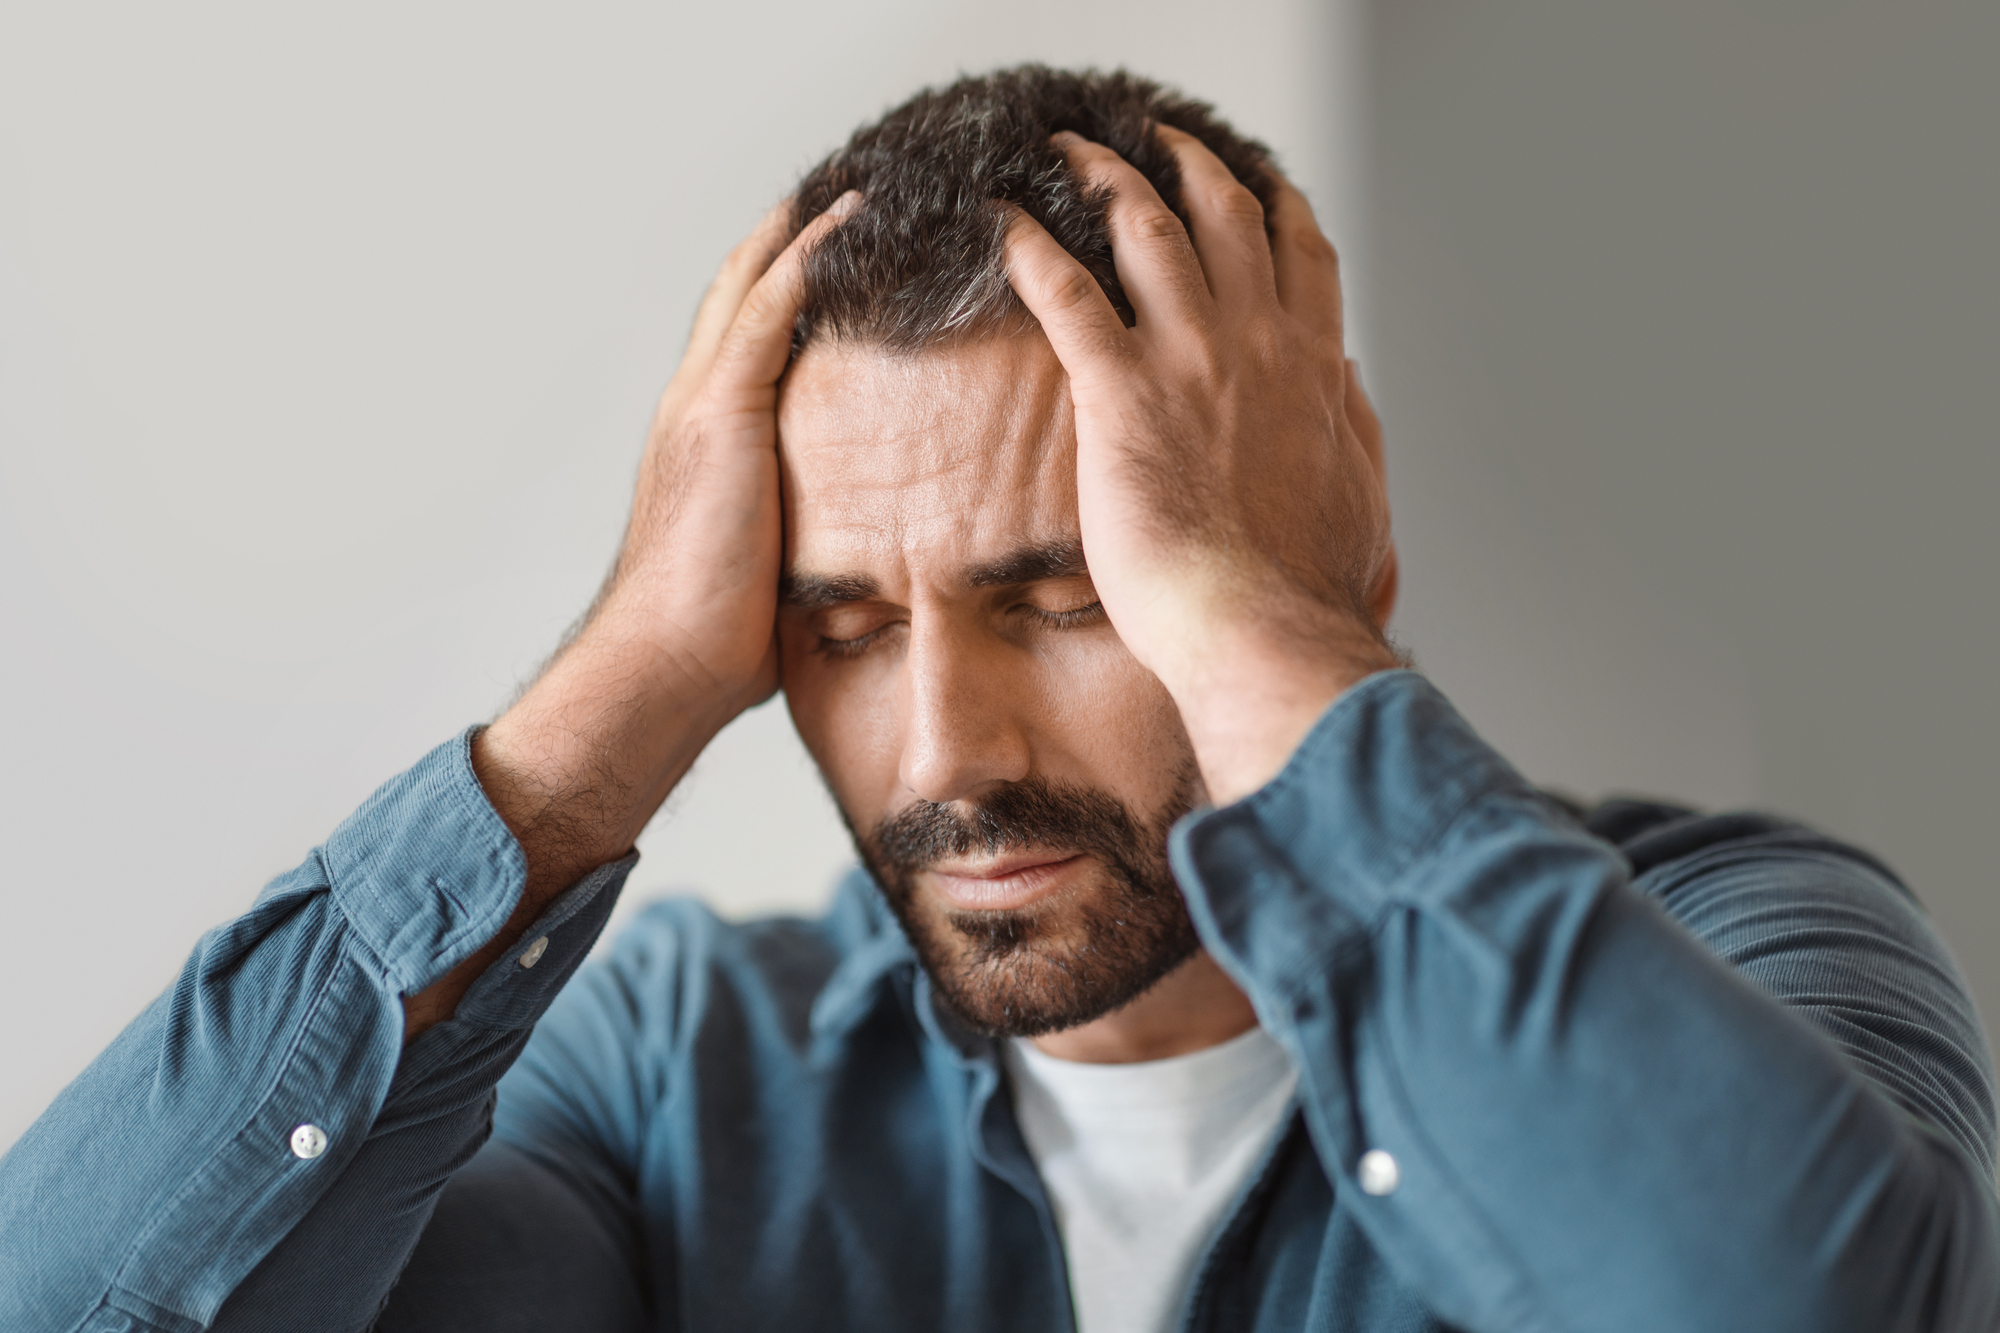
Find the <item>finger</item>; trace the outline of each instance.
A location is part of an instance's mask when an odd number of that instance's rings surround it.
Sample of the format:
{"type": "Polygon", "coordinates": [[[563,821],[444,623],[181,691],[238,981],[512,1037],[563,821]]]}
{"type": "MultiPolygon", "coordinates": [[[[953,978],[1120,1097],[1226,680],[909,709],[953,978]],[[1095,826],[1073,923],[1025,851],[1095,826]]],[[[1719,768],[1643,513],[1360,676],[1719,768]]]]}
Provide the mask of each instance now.
{"type": "Polygon", "coordinates": [[[1169,125],[1155,124],[1155,132],[1175,155],[1181,174],[1183,207],[1190,219],[1192,240],[1209,288],[1221,305],[1234,306],[1269,302],[1276,294],[1271,244],[1267,236],[1264,209],[1254,192],[1244,185],[1214,153],[1196,137],[1169,125]]]}
{"type": "Polygon", "coordinates": [[[1107,190],[1111,196],[1107,219],[1112,235],[1112,257],[1117,274],[1140,324],[1179,323],[1204,317],[1213,309],[1213,298],[1199,258],[1183,224],[1138,170],[1114,151],[1069,131],[1052,136],[1087,189],[1107,190]]]}
{"type": "Polygon", "coordinates": [[[849,190],[786,245],[745,293],[717,347],[707,384],[721,391],[774,387],[789,361],[793,333],[803,294],[805,261],[812,248],[860,205],[861,195],[849,190]]]}
{"type": "Polygon", "coordinates": [[[1275,188],[1270,214],[1271,240],[1278,298],[1287,312],[1312,328],[1339,338],[1342,328],[1342,299],[1337,252],[1319,227],[1303,194],[1278,172],[1270,168],[1275,188]]]}
{"type": "Polygon", "coordinates": [[[1003,246],[1009,283],[1039,323],[1073,383],[1086,383],[1121,366],[1130,356],[1129,332],[1096,279],[1035,220],[1013,205],[1002,205],[1010,214],[1003,246]]]}
{"type": "Polygon", "coordinates": [[[741,307],[745,297],[786,245],[792,222],[793,199],[787,198],[767,213],[752,232],[730,252],[699,304],[678,378],[684,378],[697,384],[705,377],[719,345],[741,307]]]}

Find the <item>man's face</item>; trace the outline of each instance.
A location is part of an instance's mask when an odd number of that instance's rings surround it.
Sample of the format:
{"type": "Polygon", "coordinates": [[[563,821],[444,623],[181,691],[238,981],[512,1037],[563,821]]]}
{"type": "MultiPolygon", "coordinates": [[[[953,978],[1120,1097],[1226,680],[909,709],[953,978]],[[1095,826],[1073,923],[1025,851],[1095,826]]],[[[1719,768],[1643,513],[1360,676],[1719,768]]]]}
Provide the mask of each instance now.
{"type": "Polygon", "coordinates": [[[1099,608],[1078,544],[1074,443],[1067,379],[1046,340],[1035,332],[910,355],[830,342],[810,345],[788,373],[779,404],[788,580],[780,617],[783,682],[793,716],[873,871],[941,993],[961,1015],[988,1032],[1032,1035],[1085,1022],[1131,999],[1193,953],[1197,940],[1164,858],[1167,826],[1203,796],[1189,744],[1167,691],[1131,657],[1099,608]]]}

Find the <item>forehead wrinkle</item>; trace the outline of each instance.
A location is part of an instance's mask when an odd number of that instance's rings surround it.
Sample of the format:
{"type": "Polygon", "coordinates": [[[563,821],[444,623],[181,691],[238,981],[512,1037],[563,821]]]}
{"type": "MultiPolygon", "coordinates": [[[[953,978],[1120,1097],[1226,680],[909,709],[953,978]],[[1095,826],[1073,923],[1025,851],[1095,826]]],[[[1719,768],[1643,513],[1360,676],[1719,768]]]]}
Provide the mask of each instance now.
{"type": "Polygon", "coordinates": [[[832,506],[826,521],[810,525],[811,540],[799,541],[797,532],[788,534],[785,568],[780,572],[779,589],[781,603],[807,610],[891,597],[889,585],[901,582],[901,554],[907,544],[903,536],[904,522],[895,514],[878,515],[873,523],[852,507],[832,506]]]}
{"type": "Polygon", "coordinates": [[[813,365],[789,385],[792,412],[780,441],[791,498],[793,576],[801,590],[820,596],[836,571],[866,569],[878,589],[911,578],[938,586],[990,586],[1081,570],[1081,552],[1055,549],[1075,542],[1073,428],[1067,380],[1044,339],[1029,343],[895,355],[852,345],[812,349],[813,365]]]}
{"type": "MultiPolygon", "coordinates": [[[[811,400],[810,412],[837,436],[864,437],[876,442],[911,442],[917,452],[932,455],[934,465],[961,466],[999,451],[989,448],[946,462],[960,440],[990,436],[1013,446],[1005,452],[1033,455],[1033,462],[1072,439],[1068,378],[1044,337],[1037,335],[953,345],[911,354],[845,342],[807,352],[788,376],[784,395],[796,408],[811,400]]],[[[813,447],[843,447],[836,439],[813,447]]]]}

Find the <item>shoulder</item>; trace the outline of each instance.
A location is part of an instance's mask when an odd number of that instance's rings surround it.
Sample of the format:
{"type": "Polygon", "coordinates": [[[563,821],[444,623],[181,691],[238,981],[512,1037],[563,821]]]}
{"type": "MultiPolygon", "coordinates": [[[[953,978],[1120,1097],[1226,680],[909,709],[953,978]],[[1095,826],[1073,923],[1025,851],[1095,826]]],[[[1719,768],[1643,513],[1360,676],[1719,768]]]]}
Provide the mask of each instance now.
{"type": "Polygon", "coordinates": [[[1866,852],[1798,822],[1770,814],[1746,811],[1707,813],[1672,804],[1634,799],[1612,799],[1575,813],[1588,832],[1615,845],[1632,866],[1635,879],[1664,878],[1655,872],[1683,871],[1704,857],[1754,856],[1767,851],[1779,857],[1799,853],[1830,857],[1863,869],[1913,904],[1915,896],[1883,862],[1866,852]]]}
{"type": "Polygon", "coordinates": [[[1989,1172],[1994,1166],[1995,1116],[1992,1073],[1985,1034],[1967,984],[1917,896],[1880,858],[1797,822],[1759,813],[1704,814],[1655,802],[1611,801],[1579,814],[1585,829],[1616,847],[1632,867],[1632,886],[1752,983],[1781,1001],[1829,1037],[1868,1078],[1917,1117],[1967,1147],[1989,1172]]]}
{"type": "Polygon", "coordinates": [[[1794,821],[1755,812],[1708,814],[1656,802],[1608,801],[1581,815],[1585,829],[1616,847],[1630,865],[1633,887],[1727,960],[1745,969],[1773,953],[1879,953],[1892,943],[1906,964],[1923,963],[1963,991],[1963,982],[1916,895],[1884,862],[1863,850],[1794,821]]]}

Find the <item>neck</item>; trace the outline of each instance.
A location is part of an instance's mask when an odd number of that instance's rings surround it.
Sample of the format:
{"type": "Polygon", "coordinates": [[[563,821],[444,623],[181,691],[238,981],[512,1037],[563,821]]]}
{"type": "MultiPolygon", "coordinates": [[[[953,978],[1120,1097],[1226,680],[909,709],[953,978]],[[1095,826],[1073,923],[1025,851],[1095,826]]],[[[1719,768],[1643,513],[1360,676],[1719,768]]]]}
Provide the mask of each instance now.
{"type": "Polygon", "coordinates": [[[1255,1027],[1258,1021],[1247,997],[1227,976],[1205,950],[1200,950],[1131,1002],[1089,1023],[1031,1039],[1036,1047],[1054,1058],[1089,1063],[1128,1063],[1169,1058],[1221,1044],[1255,1027]]]}

